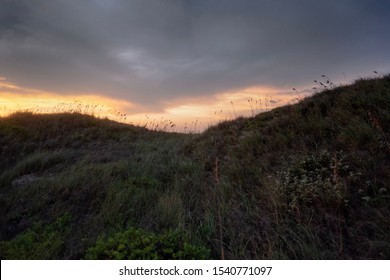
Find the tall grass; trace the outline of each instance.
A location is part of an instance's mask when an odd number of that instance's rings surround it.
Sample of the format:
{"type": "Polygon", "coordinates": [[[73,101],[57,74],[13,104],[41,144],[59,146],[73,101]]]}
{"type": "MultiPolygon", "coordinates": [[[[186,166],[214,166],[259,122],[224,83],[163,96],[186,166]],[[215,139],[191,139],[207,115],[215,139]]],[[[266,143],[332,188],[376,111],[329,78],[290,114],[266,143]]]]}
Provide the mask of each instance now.
{"type": "Polygon", "coordinates": [[[246,118],[224,121],[202,133],[190,134],[169,133],[121,124],[77,114],[42,115],[18,114],[0,119],[0,211],[0,256],[4,259],[23,257],[72,259],[89,258],[165,258],[266,259],[384,259],[390,258],[389,185],[390,154],[388,147],[390,116],[390,75],[376,79],[360,80],[349,86],[327,88],[311,97],[304,98],[298,104],[286,106],[246,118]],[[50,251],[47,244],[51,242],[55,245],[50,251]],[[140,247],[140,240],[149,246],[140,247]]]}

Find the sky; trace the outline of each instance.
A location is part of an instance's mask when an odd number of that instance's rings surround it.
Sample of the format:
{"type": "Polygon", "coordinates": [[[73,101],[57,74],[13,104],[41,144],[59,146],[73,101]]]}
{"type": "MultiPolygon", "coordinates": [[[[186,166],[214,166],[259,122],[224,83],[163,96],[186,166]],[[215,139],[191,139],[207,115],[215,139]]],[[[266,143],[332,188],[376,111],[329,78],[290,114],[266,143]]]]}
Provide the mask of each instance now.
{"type": "Polygon", "coordinates": [[[313,86],[313,81],[324,75],[336,84],[350,82],[358,78],[372,75],[374,70],[380,73],[390,73],[390,0],[329,0],[325,1],[307,0],[58,0],[0,0],[0,109],[31,106],[42,109],[60,105],[67,108],[74,106],[103,106],[106,113],[117,110],[119,117],[143,122],[147,118],[171,119],[182,124],[201,120],[204,126],[222,118],[231,118],[241,114],[252,114],[294,101],[292,87],[304,90],[313,86]]]}

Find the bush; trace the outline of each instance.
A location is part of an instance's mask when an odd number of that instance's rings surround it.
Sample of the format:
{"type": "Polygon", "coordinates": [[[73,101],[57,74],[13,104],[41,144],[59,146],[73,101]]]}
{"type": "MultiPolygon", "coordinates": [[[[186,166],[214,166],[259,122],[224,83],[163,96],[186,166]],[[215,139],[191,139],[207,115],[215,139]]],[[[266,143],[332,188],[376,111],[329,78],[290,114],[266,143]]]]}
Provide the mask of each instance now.
{"type": "Polygon", "coordinates": [[[347,173],[352,177],[352,173],[349,173],[349,166],[344,163],[344,157],[342,152],[332,154],[326,151],[324,151],[317,155],[308,155],[300,159],[284,172],[279,173],[281,180],[281,192],[284,199],[290,212],[301,211],[302,208],[309,207],[321,207],[328,210],[332,210],[341,203],[344,202],[345,194],[344,185],[341,176],[347,173]]]}
{"type": "Polygon", "coordinates": [[[70,215],[64,215],[56,220],[54,223],[46,225],[38,224],[31,229],[9,241],[0,241],[0,255],[1,259],[55,259],[59,257],[64,248],[64,239],[66,236],[66,229],[70,221],[70,215]]]}
{"type": "Polygon", "coordinates": [[[183,239],[183,234],[179,231],[169,231],[163,234],[158,235],[136,228],[132,227],[125,231],[117,233],[105,240],[101,238],[97,240],[95,246],[89,248],[85,257],[87,259],[210,259],[210,252],[206,247],[191,245],[183,239]]]}

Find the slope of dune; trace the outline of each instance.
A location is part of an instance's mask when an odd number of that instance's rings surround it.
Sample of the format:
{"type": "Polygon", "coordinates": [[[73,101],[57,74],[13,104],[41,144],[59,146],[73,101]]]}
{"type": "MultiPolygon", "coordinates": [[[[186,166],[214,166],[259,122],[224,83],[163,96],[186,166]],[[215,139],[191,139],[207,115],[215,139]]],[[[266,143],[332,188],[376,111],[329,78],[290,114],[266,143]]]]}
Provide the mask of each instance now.
{"type": "Polygon", "coordinates": [[[0,259],[204,259],[390,259],[390,75],[375,79],[362,79],[350,85],[325,90],[296,104],[275,109],[250,118],[240,118],[211,127],[201,134],[186,134],[159,132],[76,114],[38,115],[19,113],[0,119],[0,259]]]}

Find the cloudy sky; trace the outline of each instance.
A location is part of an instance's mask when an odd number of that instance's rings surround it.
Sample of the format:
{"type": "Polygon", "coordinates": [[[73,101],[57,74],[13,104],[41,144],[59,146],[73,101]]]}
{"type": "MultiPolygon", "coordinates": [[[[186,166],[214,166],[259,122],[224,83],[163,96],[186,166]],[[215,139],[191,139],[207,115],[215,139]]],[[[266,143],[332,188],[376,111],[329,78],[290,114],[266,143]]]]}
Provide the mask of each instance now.
{"type": "Polygon", "coordinates": [[[275,104],[289,88],[311,86],[313,80],[324,74],[336,82],[346,82],[364,76],[371,75],[374,70],[384,73],[390,72],[390,0],[329,0],[325,1],[309,0],[76,0],[0,0],[0,94],[16,95],[20,97],[38,92],[64,97],[86,96],[114,100],[128,105],[125,110],[130,114],[185,112],[186,108],[192,114],[208,105],[211,113],[216,105],[221,106],[223,99],[237,99],[241,92],[245,98],[255,91],[265,97],[269,92],[275,104]]]}

